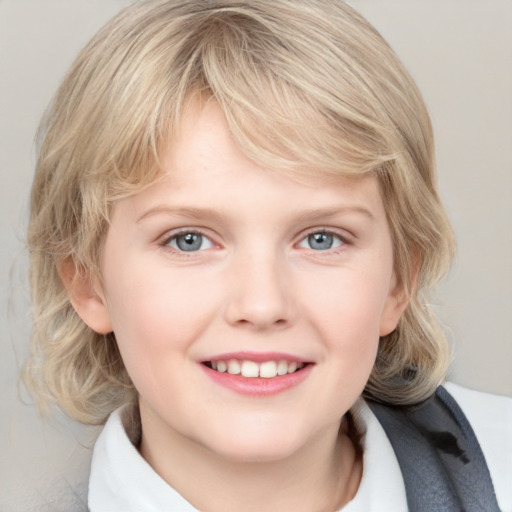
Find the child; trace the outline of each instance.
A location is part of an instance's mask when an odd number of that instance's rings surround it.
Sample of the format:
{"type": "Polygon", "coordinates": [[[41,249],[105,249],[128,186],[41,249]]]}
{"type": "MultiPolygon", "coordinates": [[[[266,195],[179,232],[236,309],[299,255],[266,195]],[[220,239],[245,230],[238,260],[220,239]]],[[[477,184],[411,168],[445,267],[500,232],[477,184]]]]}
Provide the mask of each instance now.
{"type": "Polygon", "coordinates": [[[453,256],[452,232],[436,188],[430,120],[417,88],[393,52],[370,25],[342,1],[300,0],[170,0],[135,3],[102,29],[78,56],[47,114],[33,189],[29,239],[35,323],[32,359],[27,366],[27,379],[41,402],[55,401],[71,416],[85,423],[107,423],[94,449],[89,491],[90,510],[305,510],[512,510],[511,402],[506,399],[488,399],[453,386],[448,388],[473,424],[443,387],[450,353],[428,302],[428,294],[447,269],[453,256]]]}

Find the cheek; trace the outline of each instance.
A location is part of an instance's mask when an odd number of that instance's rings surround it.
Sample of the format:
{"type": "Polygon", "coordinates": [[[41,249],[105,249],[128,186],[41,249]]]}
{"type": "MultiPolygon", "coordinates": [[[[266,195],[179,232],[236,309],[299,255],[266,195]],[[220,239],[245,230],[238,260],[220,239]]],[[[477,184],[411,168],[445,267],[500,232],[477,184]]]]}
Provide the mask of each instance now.
{"type": "Polygon", "coordinates": [[[375,361],[379,344],[379,316],[382,311],[385,293],[376,288],[374,280],[349,277],[341,272],[322,283],[316,280],[317,285],[324,284],[323,289],[316,288],[314,292],[310,289],[307,302],[304,302],[304,316],[311,320],[304,327],[312,338],[319,336],[324,348],[322,359],[320,363],[322,381],[324,382],[322,393],[314,397],[315,404],[323,410],[328,410],[332,421],[337,421],[352,405],[362,393],[366,385],[375,361]]]}
{"type": "Polygon", "coordinates": [[[336,340],[340,343],[354,343],[358,345],[367,341],[378,341],[380,322],[385,306],[388,294],[389,282],[387,278],[379,274],[367,272],[355,272],[345,269],[327,275],[323,280],[316,279],[314,288],[308,285],[309,291],[302,294],[308,299],[306,306],[311,313],[311,317],[316,319],[317,327],[329,333],[329,338],[336,340]]]}
{"type": "Polygon", "coordinates": [[[373,368],[380,340],[380,321],[385,307],[389,286],[388,273],[377,271],[358,272],[342,269],[331,274],[328,279],[316,280],[314,288],[310,287],[310,293],[303,295],[309,298],[304,306],[308,316],[312,321],[314,329],[319,333],[327,350],[326,354],[333,364],[326,367],[331,374],[329,380],[336,383],[336,390],[343,389],[348,393],[357,396],[361,393],[373,368]]]}
{"type": "Polygon", "coordinates": [[[160,365],[170,365],[169,361],[178,363],[187,350],[201,334],[218,307],[218,300],[214,287],[204,285],[206,281],[199,276],[195,279],[185,278],[173,269],[161,269],[156,276],[144,270],[141,265],[129,265],[130,271],[125,273],[122,269],[117,269],[109,282],[117,284],[111,287],[109,295],[109,310],[115,335],[125,364],[129,372],[133,373],[143,362],[156,368],[160,365]],[[117,283],[126,283],[123,287],[117,283]]]}

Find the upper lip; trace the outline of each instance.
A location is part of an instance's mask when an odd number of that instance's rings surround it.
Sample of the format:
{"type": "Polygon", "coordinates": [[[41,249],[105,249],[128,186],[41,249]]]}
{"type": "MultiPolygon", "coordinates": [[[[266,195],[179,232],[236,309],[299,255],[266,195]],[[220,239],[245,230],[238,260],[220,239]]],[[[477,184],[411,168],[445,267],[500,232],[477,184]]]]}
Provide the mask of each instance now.
{"type": "Polygon", "coordinates": [[[239,351],[235,352],[223,353],[211,356],[200,360],[201,363],[221,361],[227,361],[232,359],[241,360],[253,361],[257,363],[262,363],[268,361],[280,361],[306,363],[311,363],[312,361],[306,358],[287,353],[279,352],[261,352],[239,351]]]}

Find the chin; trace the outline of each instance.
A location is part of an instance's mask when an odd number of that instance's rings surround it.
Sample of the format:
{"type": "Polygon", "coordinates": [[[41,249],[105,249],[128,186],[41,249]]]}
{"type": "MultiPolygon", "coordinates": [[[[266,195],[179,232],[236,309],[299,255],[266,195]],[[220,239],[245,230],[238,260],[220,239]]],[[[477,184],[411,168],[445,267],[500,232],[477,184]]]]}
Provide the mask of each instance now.
{"type": "Polygon", "coordinates": [[[276,428],[263,432],[259,429],[255,429],[236,432],[231,431],[220,436],[213,436],[209,438],[207,443],[203,443],[207,449],[216,453],[220,458],[234,462],[262,463],[279,461],[287,459],[300,450],[301,445],[300,441],[293,436],[289,436],[289,430],[283,430],[281,435],[276,435],[276,428]]]}
{"type": "Polygon", "coordinates": [[[216,447],[215,451],[222,459],[234,462],[257,463],[266,463],[282,461],[293,455],[297,451],[290,447],[287,449],[282,446],[271,446],[260,443],[253,443],[236,443],[229,446],[221,447],[216,447]]]}

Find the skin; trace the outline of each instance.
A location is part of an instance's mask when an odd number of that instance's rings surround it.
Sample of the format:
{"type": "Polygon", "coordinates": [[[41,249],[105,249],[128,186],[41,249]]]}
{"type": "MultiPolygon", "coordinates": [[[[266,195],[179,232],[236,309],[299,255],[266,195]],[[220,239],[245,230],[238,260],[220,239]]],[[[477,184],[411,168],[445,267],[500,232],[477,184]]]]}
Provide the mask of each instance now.
{"type": "Polygon", "coordinates": [[[344,415],[360,396],[375,361],[379,338],[394,330],[407,301],[394,278],[392,240],[376,179],[326,181],[313,173],[309,182],[299,182],[263,168],[245,156],[231,136],[223,114],[213,101],[205,105],[193,104],[187,110],[181,130],[170,145],[163,166],[163,178],[149,188],[115,205],[101,260],[102,282],[85,281],[73,291],[71,300],[84,321],[99,333],[114,331],[126,367],[140,395],[142,436],[141,453],[157,472],[200,510],[333,510],[350,500],[357,491],[363,467],[350,440],[338,431],[344,415]],[[312,362],[311,374],[300,384],[272,397],[246,396],[216,384],[206,376],[199,362],[219,354],[239,351],[284,352],[312,362]],[[193,231],[204,235],[200,250],[180,252],[175,235],[193,231]],[[311,246],[311,233],[332,232],[333,247],[321,250],[311,246]]]}

